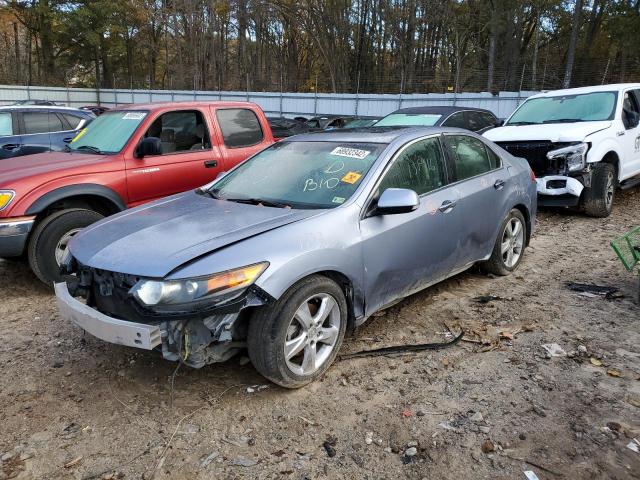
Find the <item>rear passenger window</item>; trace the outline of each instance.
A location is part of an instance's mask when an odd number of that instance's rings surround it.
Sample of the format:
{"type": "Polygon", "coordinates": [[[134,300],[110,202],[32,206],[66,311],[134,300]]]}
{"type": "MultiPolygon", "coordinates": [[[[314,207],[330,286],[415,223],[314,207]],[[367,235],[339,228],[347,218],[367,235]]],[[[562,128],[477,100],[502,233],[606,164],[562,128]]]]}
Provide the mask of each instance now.
{"type": "Polygon", "coordinates": [[[399,155],[383,178],[379,189],[380,193],[389,188],[403,188],[410,189],[421,195],[444,186],[446,182],[443,154],[438,138],[433,137],[415,142],[404,149],[399,155]]]}
{"type": "Polygon", "coordinates": [[[74,115],[68,114],[63,114],[64,118],[70,126],[71,128],[75,130],[83,119],[80,117],[74,115]]]}
{"type": "Polygon", "coordinates": [[[155,137],[160,139],[161,143],[162,154],[169,154],[181,152],[203,150],[211,148],[210,136],[201,111],[175,111],[166,113],[157,118],[151,125],[145,134],[145,137],[155,137]]]}
{"type": "Polygon", "coordinates": [[[485,173],[499,166],[499,157],[489,149],[485,145],[481,140],[470,136],[462,135],[447,135],[446,138],[453,154],[456,173],[456,180],[460,181],[469,178],[485,173]]]}
{"type": "Polygon", "coordinates": [[[264,137],[260,123],[256,115],[252,110],[246,109],[224,109],[222,110],[217,110],[216,115],[222,132],[225,145],[230,148],[248,147],[260,143],[264,137]]]}
{"type": "Polygon", "coordinates": [[[450,127],[464,128],[468,128],[464,116],[464,112],[457,112],[450,116],[443,124],[443,126],[450,127]]]}
{"type": "Polygon", "coordinates": [[[22,112],[25,131],[24,134],[33,134],[63,131],[65,128],[60,120],[55,113],[45,112],[22,112]]]}

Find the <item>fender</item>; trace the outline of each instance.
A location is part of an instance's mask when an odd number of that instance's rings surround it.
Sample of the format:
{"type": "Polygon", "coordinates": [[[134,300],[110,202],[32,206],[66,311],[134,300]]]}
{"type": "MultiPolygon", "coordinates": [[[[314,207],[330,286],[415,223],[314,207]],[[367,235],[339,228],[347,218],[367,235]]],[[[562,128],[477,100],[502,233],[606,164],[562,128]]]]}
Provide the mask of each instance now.
{"type": "Polygon", "coordinates": [[[592,147],[587,154],[587,163],[593,163],[600,162],[608,152],[613,152],[617,155],[619,162],[618,175],[620,180],[624,169],[624,165],[628,160],[625,156],[621,146],[615,141],[610,138],[605,138],[598,140],[587,137],[584,141],[592,143],[592,147]]]}
{"type": "Polygon", "coordinates": [[[34,202],[26,211],[26,215],[33,215],[38,214],[57,201],[74,196],[83,195],[87,195],[101,197],[111,202],[120,212],[127,208],[125,203],[118,193],[107,187],[97,184],[76,184],[58,188],[47,193],[34,202]]]}

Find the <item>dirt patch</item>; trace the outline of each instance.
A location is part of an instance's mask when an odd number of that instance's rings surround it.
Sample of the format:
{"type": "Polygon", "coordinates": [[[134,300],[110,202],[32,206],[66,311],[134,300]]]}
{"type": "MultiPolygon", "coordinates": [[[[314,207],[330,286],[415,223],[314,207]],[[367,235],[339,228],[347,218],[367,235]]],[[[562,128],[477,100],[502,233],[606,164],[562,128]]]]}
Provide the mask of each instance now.
{"type": "Polygon", "coordinates": [[[524,478],[523,470],[533,470],[539,478],[604,479],[640,478],[640,455],[626,446],[640,436],[640,307],[635,301],[637,278],[624,270],[607,243],[640,222],[640,191],[630,191],[618,196],[613,216],[604,220],[550,211],[540,213],[537,231],[520,269],[512,276],[492,279],[472,270],[409,298],[367,323],[342,348],[347,352],[398,344],[444,340],[459,327],[466,328],[467,340],[450,349],[400,357],[351,359],[336,363],[320,381],[294,392],[269,384],[240,358],[199,370],[181,369],[176,373],[172,397],[171,379],[175,366],[156,355],[103,343],[58,318],[53,297],[41,286],[23,263],[0,261],[0,454],[3,458],[0,478],[50,479],[57,478],[345,478],[480,478],[505,479],[524,478]],[[611,300],[581,295],[565,287],[569,281],[617,286],[625,297],[611,300]],[[557,343],[567,355],[549,357],[542,344],[557,343]],[[473,298],[488,295],[501,297],[484,302],[473,298]]]}

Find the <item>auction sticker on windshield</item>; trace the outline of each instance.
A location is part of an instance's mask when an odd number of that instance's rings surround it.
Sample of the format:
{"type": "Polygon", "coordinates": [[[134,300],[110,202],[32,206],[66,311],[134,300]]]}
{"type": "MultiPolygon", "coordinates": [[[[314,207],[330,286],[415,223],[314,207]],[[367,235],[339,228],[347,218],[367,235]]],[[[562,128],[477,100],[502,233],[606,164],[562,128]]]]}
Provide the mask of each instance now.
{"type": "Polygon", "coordinates": [[[352,148],[344,147],[337,147],[331,151],[331,155],[333,155],[351,158],[360,159],[364,159],[368,154],[369,156],[370,151],[352,148]]]}
{"type": "Polygon", "coordinates": [[[343,177],[342,177],[341,181],[346,182],[344,183],[354,184],[359,180],[362,175],[361,174],[356,172],[350,171],[343,177]]]}
{"type": "Polygon", "coordinates": [[[146,116],[146,112],[127,112],[122,118],[122,119],[131,120],[141,120],[146,116]]]}

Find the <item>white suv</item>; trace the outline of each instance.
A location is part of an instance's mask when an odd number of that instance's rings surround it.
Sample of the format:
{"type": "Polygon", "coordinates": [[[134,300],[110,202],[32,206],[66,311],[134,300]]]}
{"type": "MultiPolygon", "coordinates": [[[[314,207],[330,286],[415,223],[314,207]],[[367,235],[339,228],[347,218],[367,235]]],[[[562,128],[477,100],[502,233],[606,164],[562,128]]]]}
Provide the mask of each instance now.
{"type": "Polygon", "coordinates": [[[488,131],[484,135],[515,156],[526,158],[537,177],[538,203],[543,206],[582,206],[588,215],[606,218],[611,212],[616,187],[627,188],[640,184],[640,84],[618,84],[560,90],[534,95],[521,104],[502,126],[488,131]]]}

